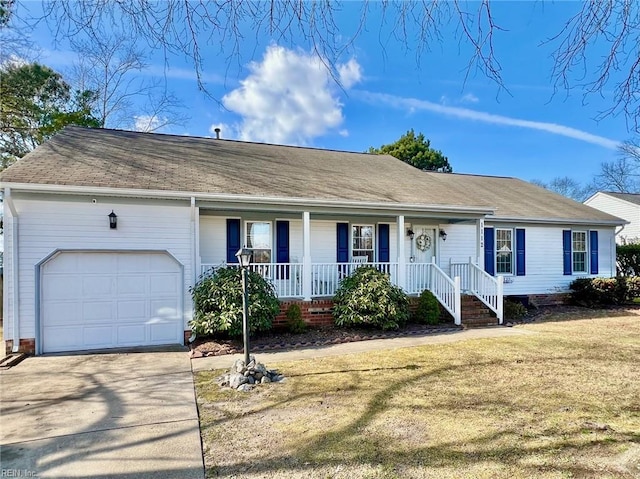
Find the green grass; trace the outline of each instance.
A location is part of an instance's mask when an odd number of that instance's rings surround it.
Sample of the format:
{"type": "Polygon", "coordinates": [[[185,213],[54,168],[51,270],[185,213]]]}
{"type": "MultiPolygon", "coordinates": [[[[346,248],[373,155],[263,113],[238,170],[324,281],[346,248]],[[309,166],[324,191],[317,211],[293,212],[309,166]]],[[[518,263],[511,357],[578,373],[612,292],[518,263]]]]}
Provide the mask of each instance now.
{"type": "Polygon", "coordinates": [[[269,365],[277,368],[288,377],[285,383],[261,387],[249,394],[219,389],[214,380],[222,371],[197,373],[196,384],[208,476],[237,477],[436,478],[640,478],[640,316],[624,316],[548,322],[521,326],[538,334],[496,339],[489,339],[269,365]]]}

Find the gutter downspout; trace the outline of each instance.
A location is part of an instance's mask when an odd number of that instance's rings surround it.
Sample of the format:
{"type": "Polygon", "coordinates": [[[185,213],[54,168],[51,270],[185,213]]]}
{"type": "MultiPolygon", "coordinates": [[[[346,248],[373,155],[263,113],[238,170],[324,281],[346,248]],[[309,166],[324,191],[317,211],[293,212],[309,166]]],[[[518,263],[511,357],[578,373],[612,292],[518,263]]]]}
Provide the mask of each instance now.
{"type": "Polygon", "coordinates": [[[5,188],[4,203],[8,208],[11,217],[12,237],[11,263],[12,275],[12,294],[11,298],[13,318],[12,334],[13,340],[13,345],[12,352],[17,353],[20,345],[19,298],[19,274],[18,239],[18,216],[11,194],[10,188],[5,188]]]}

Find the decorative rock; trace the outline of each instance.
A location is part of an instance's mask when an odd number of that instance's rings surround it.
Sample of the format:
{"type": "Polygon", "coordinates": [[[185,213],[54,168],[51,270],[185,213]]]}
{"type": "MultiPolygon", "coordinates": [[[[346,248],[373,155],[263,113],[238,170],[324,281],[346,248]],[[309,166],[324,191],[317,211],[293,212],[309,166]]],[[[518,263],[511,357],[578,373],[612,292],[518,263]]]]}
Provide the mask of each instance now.
{"type": "Polygon", "coordinates": [[[242,384],[236,389],[239,391],[244,392],[248,392],[252,390],[253,389],[251,385],[247,384],[242,384]]]}
{"type": "Polygon", "coordinates": [[[239,387],[240,386],[248,382],[247,378],[241,374],[237,373],[231,373],[229,379],[229,386],[234,389],[238,389],[239,387]]]}
{"type": "Polygon", "coordinates": [[[270,383],[271,381],[269,377],[267,376],[263,376],[260,381],[262,383],[260,384],[270,383]]]}
{"type": "Polygon", "coordinates": [[[256,381],[254,377],[250,375],[250,376],[247,377],[248,383],[249,384],[255,384],[256,381]]]}

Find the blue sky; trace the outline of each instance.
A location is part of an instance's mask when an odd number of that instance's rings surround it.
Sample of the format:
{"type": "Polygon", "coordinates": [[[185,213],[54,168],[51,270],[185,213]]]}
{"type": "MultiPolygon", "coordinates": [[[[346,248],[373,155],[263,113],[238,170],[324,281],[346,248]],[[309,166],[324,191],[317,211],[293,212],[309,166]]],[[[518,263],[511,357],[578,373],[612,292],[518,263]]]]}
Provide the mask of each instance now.
{"type": "MultiPolygon", "coordinates": [[[[594,119],[611,104],[610,91],[584,99],[580,91],[554,93],[551,75],[553,45],[542,45],[581,5],[576,2],[494,2],[493,17],[506,31],[496,33],[495,49],[508,93],[480,73],[473,73],[464,82],[465,70],[471,51],[456,40],[453,28],[443,29],[443,43],[434,43],[417,64],[415,51],[393,41],[390,27],[379,28],[380,20],[372,11],[368,28],[339,60],[337,67],[343,88],[332,81],[302,39],[279,43],[270,37],[257,37],[246,27],[246,43],[241,45],[241,56],[230,61],[225,54],[219,54],[219,45],[204,46],[203,70],[208,90],[222,105],[198,90],[192,66],[182,58],[150,52],[151,66],[144,74],[168,80],[168,89],[181,99],[189,119],[184,125],[165,128],[166,133],[211,136],[218,125],[226,138],[359,151],[395,141],[410,128],[425,134],[434,148],[441,150],[448,158],[455,172],[507,176],[548,181],[557,176],[568,176],[585,183],[599,172],[600,163],[616,159],[616,144],[631,137],[623,116],[594,119]]],[[[43,25],[33,31],[33,40],[42,49],[38,60],[64,74],[75,58],[62,41],[54,49],[51,34],[43,25]]],[[[358,4],[346,3],[338,19],[345,36],[353,30],[358,4]]],[[[36,3],[22,3],[33,12],[40,6],[36,3]]]]}

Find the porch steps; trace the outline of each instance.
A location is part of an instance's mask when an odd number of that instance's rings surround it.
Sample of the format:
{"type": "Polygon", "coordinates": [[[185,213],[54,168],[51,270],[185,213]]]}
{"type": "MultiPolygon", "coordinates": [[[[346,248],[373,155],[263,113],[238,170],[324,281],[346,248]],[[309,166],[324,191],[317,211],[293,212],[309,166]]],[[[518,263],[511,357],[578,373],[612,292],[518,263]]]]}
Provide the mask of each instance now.
{"type": "Polygon", "coordinates": [[[498,320],[493,312],[480,301],[479,299],[472,295],[461,295],[461,316],[462,324],[468,327],[480,327],[498,325],[498,320]]]}

